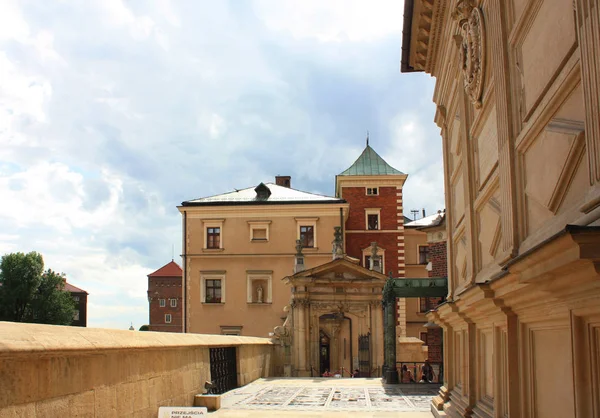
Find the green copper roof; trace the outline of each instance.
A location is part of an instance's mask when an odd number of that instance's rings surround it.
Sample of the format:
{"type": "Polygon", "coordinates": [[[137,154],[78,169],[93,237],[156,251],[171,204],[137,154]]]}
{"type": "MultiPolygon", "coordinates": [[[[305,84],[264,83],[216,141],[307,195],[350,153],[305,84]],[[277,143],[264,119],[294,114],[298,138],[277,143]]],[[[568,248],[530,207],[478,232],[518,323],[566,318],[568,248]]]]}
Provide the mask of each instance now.
{"type": "Polygon", "coordinates": [[[369,145],[367,145],[363,152],[353,164],[353,165],[338,175],[372,176],[371,175],[401,175],[405,174],[387,164],[369,145]]]}

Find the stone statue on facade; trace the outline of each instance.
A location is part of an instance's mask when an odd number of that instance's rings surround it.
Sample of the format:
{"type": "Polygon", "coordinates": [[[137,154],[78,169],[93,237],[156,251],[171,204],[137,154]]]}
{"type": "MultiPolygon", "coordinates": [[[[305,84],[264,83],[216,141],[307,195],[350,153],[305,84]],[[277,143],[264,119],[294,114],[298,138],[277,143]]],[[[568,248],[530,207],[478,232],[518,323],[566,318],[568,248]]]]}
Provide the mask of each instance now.
{"type": "Polygon", "coordinates": [[[263,303],[263,289],[261,285],[259,283],[259,286],[257,288],[257,303],[263,303]]]}
{"type": "Polygon", "coordinates": [[[334,228],[334,239],[332,242],[332,259],[334,260],[339,258],[343,258],[344,254],[343,247],[343,242],[341,230],[341,227],[337,226],[335,227],[334,228]]]}

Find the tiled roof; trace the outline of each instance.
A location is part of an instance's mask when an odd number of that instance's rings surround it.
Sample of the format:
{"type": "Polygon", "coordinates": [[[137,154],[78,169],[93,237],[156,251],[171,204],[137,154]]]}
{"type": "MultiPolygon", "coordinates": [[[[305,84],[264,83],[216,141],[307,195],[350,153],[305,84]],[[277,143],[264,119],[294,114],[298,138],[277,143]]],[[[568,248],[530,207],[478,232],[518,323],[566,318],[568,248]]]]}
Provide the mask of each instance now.
{"type": "Polygon", "coordinates": [[[183,206],[205,205],[250,204],[274,204],[297,203],[344,203],[344,200],[333,197],[305,192],[290,188],[277,185],[274,183],[262,183],[257,187],[251,187],[223,194],[191,200],[182,202],[183,206]],[[270,193],[262,193],[266,185],[270,193]],[[262,197],[257,193],[261,192],[262,197]]]}
{"type": "Polygon", "coordinates": [[[404,173],[392,167],[382,158],[368,145],[367,145],[363,152],[353,164],[346,170],[339,174],[341,176],[363,176],[386,175],[403,175],[404,173]]]}
{"type": "Polygon", "coordinates": [[[172,261],[165,265],[154,272],[148,275],[148,277],[182,277],[183,270],[178,264],[172,261]]]}
{"type": "Polygon", "coordinates": [[[70,283],[65,282],[64,285],[64,290],[69,292],[76,293],[83,293],[88,294],[88,292],[70,284],[70,283]]]}

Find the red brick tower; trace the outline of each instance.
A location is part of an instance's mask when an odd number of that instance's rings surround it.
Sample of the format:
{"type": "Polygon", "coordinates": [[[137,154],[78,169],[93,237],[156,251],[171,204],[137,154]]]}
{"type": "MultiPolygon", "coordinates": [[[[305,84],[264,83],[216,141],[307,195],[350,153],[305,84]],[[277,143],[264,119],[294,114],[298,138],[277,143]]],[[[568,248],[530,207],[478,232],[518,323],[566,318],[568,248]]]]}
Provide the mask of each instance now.
{"type": "Polygon", "coordinates": [[[171,261],[156,271],[148,275],[148,285],[149,317],[150,321],[149,326],[150,331],[172,332],[183,333],[182,324],[182,268],[175,262],[171,261]]]}
{"type": "Polygon", "coordinates": [[[349,215],[345,225],[344,235],[346,252],[349,256],[361,259],[361,264],[369,269],[371,252],[370,246],[372,242],[377,242],[382,265],[381,271],[387,275],[391,274],[395,277],[405,277],[404,232],[404,222],[402,198],[402,188],[407,175],[392,167],[388,164],[369,146],[367,140],[367,146],[353,165],[336,177],[336,196],[344,199],[350,204],[349,215]]]}

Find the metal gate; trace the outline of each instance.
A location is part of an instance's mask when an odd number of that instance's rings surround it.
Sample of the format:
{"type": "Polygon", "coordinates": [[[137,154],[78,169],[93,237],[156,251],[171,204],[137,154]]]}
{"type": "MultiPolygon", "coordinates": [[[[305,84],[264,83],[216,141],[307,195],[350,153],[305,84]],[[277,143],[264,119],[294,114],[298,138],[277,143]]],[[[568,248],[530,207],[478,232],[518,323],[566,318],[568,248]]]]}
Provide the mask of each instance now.
{"type": "Polygon", "coordinates": [[[217,394],[221,394],[233,389],[237,388],[237,372],[236,349],[235,347],[223,347],[221,348],[210,348],[210,364],[211,380],[214,385],[213,393],[217,394]]]}
{"type": "Polygon", "coordinates": [[[370,377],[371,368],[370,359],[370,333],[369,333],[365,335],[359,335],[358,340],[359,349],[358,353],[359,361],[359,377],[370,377]]]}

